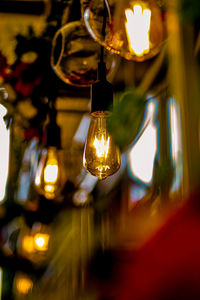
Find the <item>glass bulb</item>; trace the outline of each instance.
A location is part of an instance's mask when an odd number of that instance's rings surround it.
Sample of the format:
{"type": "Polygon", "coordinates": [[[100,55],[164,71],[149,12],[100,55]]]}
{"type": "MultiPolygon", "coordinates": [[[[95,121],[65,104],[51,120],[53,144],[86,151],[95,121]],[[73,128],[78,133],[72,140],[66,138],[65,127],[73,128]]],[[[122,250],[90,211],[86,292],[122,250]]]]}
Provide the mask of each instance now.
{"type": "Polygon", "coordinates": [[[61,192],[64,185],[64,172],[62,156],[62,152],[55,147],[49,147],[43,151],[42,156],[40,160],[36,174],[35,180],[35,184],[36,188],[40,194],[42,194],[48,199],[55,199],[61,192]]]}
{"type": "MultiPolygon", "coordinates": [[[[97,67],[99,59],[100,52],[100,48],[98,44],[92,39],[87,30],[83,21],[75,21],[67,24],[58,30],[54,37],[52,45],[51,61],[51,65],[58,77],[68,84],[80,87],[88,87],[97,80],[97,67]]],[[[117,60],[116,56],[111,54],[108,51],[105,55],[105,59],[108,77],[108,78],[113,76],[113,71],[114,71],[117,60]]]]}
{"type": "Polygon", "coordinates": [[[28,275],[21,273],[17,273],[14,280],[15,285],[15,291],[18,296],[26,295],[32,290],[33,286],[33,280],[28,275]]]}
{"type": "Polygon", "coordinates": [[[93,112],[92,114],[90,126],[88,132],[87,140],[85,146],[83,158],[83,164],[86,170],[93,175],[97,177],[101,180],[115,173],[119,169],[120,165],[120,153],[118,147],[114,143],[111,136],[107,130],[106,126],[107,120],[109,113],[104,111],[99,111],[97,112],[93,112]]]}
{"type": "Polygon", "coordinates": [[[149,59],[158,54],[162,46],[164,38],[164,24],[160,9],[154,0],[128,0],[124,1],[114,0],[107,1],[104,0],[91,0],[88,8],[86,8],[84,15],[85,24],[92,37],[107,49],[124,57],[129,60],[142,61],[149,59]],[[107,14],[105,36],[102,33],[104,5],[104,1],[106,4],[107,14]]]}

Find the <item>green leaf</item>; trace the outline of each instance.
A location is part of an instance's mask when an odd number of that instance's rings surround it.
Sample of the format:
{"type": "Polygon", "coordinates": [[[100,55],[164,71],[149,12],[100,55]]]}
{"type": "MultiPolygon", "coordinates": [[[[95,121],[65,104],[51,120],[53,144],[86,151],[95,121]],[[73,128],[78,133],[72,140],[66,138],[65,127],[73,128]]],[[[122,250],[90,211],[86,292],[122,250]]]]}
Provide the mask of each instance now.
{"type": "Polygon", "coordinates": [[[145,111],[146,104],[146,100],[144,95],[135,90],[130,90],[122,94],[121,101],[114,107],[112,115],[108,121],[108,129],[112,135],[115,142],[122,151],[129,146],[137,137],[143,122],[145,111]]]}

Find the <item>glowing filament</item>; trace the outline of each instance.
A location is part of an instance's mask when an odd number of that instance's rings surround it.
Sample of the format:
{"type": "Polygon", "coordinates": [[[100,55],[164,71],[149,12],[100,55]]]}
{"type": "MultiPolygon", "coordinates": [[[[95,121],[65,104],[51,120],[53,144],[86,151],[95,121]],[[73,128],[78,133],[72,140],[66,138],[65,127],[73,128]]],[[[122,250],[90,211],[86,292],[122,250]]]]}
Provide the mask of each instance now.
{"type": "Polygon", "coordinates": [[[27,252],[28,253],[34,253],[37,251],[46,251],[48,250],[49,236],[50,235],[46,234],[39,233],[32,236],[24,236],[23,240],[22,241],[22,246],[23,250],[27,252]]]}
{"type": "Polygon", "coordinates": [[[110,138],[109,136],[107,140],[103,138],[105,137],[103,136],[101,136],[101,139],[98,139],[95,135],[95,139],[93,144],[96,150],[96,153],[99,158],[106,158],[108,153],[110,140],[110,138]]]}
{"type": "Polygon", "coordinates": [[[49,160],[47,163],[47,164],[44,170],[44,182],[47,183],[55,184],[58,178],[58,164],[56,160],[49,160]]]}
{"type": "Polygon", "coordinates": [[[33,286],[33,281],[30,279],[26,277],[22,278],[18,278],[16,281],[16,287],[19,293],[24,294],[24,295],[28,294],[29,291],[32,290],[33,286]]]}
{"type": "Polygon", "coordinates": [[[151,11],[150,9],[146,9],[142,10],[142,7],[139,5],[133,5],[133,10],[129,9],[126,9],[125,12],[127,21],[125,24],[129,46],[129,50],[138,56],[142,56],[144,54],[149,52],[150,48],[149,34],[150,28],[151,15],[151,11]]]}
{"type": "Polygon", "coordinates": [[[48,250],[49,236],[50,235],[46,234],[39,233],[35,235],[34,238],[34,245],[36,250],[42,251],[46,251],[48,250]]]}

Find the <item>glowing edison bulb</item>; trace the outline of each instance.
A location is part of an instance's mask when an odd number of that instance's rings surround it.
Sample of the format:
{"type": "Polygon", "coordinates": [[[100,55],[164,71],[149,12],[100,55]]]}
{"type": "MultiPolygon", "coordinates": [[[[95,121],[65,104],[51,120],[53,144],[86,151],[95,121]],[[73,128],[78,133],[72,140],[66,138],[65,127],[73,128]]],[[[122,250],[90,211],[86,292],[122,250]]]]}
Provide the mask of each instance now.
{"type": "Polygon", "coordinates": [[[37,251],[47,251],[48,249],[49,240],[50,236],[47,234],[37,233],[39,234],[35,234],[34,239],[34,246],[37,251]]]}
{"type": "Polygon", "coordinates": [[[126,59],[141,62],[150,59],[157,55],[161,50],[165,40],[167,31],[165,27],[165,20],[163,12],[166,11],[164,1],[150,0],[112,0],[108,1],[98,0],[90,0],[89,4],[84,13],[84,20],[89,33],[97,42],[104,46],[107,50],[115,53],[125,58],[126,59]],[[106,22],[105,31],[102,31],[104,20],[105,2],[106,4],[107,15],[106,22]]]}
{"type": "Polygon", "coordinates": [[[120,153],[118,147],[114,143],[111,137],[106,128],[106,123],[109,113],[104,111],[96,111],[98,112],[93,112],[89,129],[87,139],[85,146],[83,158],[83,164],[85,168],[88,172],[102,180],[116,172],[120,166],[120,153]]]}
{"type": "Polygon", "coordinates": [[[141,56],[148,53],[150,50],[150,39],[149,35],[151,22],[151,10],[149,9],[143,9],[141,5],[138,4],[133,6],[133,10],[129,9],[125,9],[126,20],[125,25],[127,36],[129,50],[138,56],[141,56]]]}
{"type": "Polygon", "coordinates": [[[25,235],[22,240],[22,247],[23,251],[27,252],[28,253],[33,253],[35,251],[34,246],[34,241],[32,236],[26,235],[25,235]]]}
{"type": "Polygon", "coordinates": [[[44,150],[36,173],[35,181],[35,185],[39,193],[43,194],[47,199],[53,199],[57,196],[58,196],[61,191],[63,187],[64,181],[64,170],[62,164],[62,160],[60,157],[61,154],[59,150],[55,147],[50,147],[46,150],[44,150]]]}
{"type": "Polygon", "coordinates": [[[25,277],[21,277],[21,276],[16,279],[16,286],[17,290],[20,294],[24,294],[24,295],[28,294],[28,292],[32,290],[33,286],[33,282],[30,278],[23,276],[25,277]]]}

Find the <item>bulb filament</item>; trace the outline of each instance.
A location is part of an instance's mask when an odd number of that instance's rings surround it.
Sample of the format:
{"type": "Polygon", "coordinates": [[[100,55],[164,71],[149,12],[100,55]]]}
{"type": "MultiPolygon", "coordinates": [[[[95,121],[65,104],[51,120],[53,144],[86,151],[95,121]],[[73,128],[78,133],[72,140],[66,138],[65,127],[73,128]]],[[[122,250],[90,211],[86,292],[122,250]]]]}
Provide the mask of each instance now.
{"type": "Polygon", "coordinates": [[[107,140],[103,138],[105,137],[103,136],[101,136],[101,139],[98,139],[95,135],[95,139],[93,144],[96,150],[96,153],[99,158],[107,158],[108,151],[109,149],[110,138],[109,136],[107,140]]]}
{"type": "Polygon", "coordinates": [[[129,50],[133,53],[138,56],[142,56],[144,54],[148,53],[150,50],[150,40],[149,35],[151,19],[151,11],[150,9],[146,9],[142,10],[142,6],[140,5],[133,5],[133,10],[129,9],[125,9],[126,21],[125,26],[127,35],[129,50]]]}

